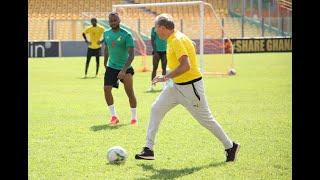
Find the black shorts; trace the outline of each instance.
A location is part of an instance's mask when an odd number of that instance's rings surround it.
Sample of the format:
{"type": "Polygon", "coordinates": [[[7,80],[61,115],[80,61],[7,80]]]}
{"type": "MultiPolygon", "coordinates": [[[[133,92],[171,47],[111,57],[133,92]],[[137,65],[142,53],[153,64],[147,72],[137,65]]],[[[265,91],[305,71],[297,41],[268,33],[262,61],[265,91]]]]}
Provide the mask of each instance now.
{"type": "MultiPolygon", "coordinates": [[[[167,55],[167,51],[157,51],[157,53],[158,53],[160,57],[165,56],[167,55]]],[[[154,51],[152,51],[152,56],[154,53],[154,51]]]]}
{"type": "Polygon", "coordinates": [[[89,57],[94,56],[100,56],[101,54],[101,48],[95,49],[88,48],[87,52],[87,56],[91,56],[89,57]]]}
{"type": "MultiPolygon", "coordinates": [[[[162,59],[163,60],[166,55],[166,51],[157,51],[157,52],[159,55],[160,59],[162,59]]],[[[152,54],[154,54],[154,51],[152,51],[152,54]]]]}
{"type": "MultiPolygon", "coordinates": [[[[104,78],[104,86],[113,86],[114,88],[118,88],[119,86],[119,82],[117,77],[119,72],[121,71],[113,68],[107,67],[104,78]]],[[[130,74],[134,75],[134,69],[131,67],[127,69],[126,74],[127,74],[131,73],[130,74]]],[[[123,82],[122,80],[119,81],[123,82]]]]}

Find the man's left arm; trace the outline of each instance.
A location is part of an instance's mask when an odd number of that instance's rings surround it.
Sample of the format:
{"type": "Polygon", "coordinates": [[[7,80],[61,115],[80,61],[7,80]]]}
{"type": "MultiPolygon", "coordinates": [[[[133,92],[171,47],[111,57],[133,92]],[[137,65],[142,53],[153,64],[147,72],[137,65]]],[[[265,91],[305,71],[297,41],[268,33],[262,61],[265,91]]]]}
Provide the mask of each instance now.
{"type": "Polygon", "coordinates": [[[126,72],[126,71],[130,66],[134,58],[134,48],[130,47],[129,49],[128,47],[128,53],[129,55],[126,63],[122,70],[122,71],[126,72]]]}
{"type": "Polygon", "coordinates": [[[126,71],[130,66],[132,62],[134,59],[134,49],[133,47],[129,47],[128,49],[128,53],[129,55],[126,63],[122,69],[119,73],[118,75],[118,79],[123,79],[126,73],[126,71]]]}
{"type": "Polygon", "coordinates": [[[126,48],[128,48],[128,56],[127,61],[123,68],[122,69],[118,74],[118,79],[123,79],[125,77],[126,73],[126,71],[130,66],[134,58],[134,42],[131,34],[127,34],[127,37],[126,35],[125,40],[126,48]]]}
{"type": "Polygon", "coordinates": [[[103,45],[104,39],[98,41],[98,45],[103,45]]]}

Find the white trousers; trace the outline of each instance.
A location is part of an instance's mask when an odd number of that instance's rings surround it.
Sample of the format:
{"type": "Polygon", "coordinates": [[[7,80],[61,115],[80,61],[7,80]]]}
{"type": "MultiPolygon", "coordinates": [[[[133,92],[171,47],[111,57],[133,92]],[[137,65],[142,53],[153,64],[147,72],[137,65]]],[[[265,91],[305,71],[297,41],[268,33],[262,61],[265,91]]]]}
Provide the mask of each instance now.
{"type": "Polygon", "coordinates": [[[153,149],[153,145],[155,144],[155,137],[159,127],[161,121],[167,112],[174,107],[179,104],[183,105],[200,124],[206,128],[216,137],[220,140],[226,149],[232,148],[232,142],[215,119],[212,114],[210,110],[205,96],[203,84],[203,80],[200,80],[191,84],[183,85],[174,84],[171,86],[166,86],[153,104],[151,109],[149,125],[148,126],[146,142],[146,147],[153,149]]]}

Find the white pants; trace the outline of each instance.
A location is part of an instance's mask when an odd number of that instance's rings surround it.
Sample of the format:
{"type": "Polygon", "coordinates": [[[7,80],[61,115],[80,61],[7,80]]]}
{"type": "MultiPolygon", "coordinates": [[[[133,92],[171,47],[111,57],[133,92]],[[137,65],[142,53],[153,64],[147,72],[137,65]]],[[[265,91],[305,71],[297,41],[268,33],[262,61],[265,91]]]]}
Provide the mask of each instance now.
{"type": "Polygon", "coordinates": [[[226,149],[232,148],[232,142],[223,130],[219,124],[214,118],[210,110],[204,93],[203,80],[198,81],[187,85],[181,85],[173,84],[173,86],[166,86],[153,104],[151,110],[149,125],[147,130],[146,147],[153,149],[153,145],[155,144],[155,136],[158,130],[161,121],[167,112],[174,107],[179,104],[183,105],[200,124],[206,128],[220,140],[226,149]]]}

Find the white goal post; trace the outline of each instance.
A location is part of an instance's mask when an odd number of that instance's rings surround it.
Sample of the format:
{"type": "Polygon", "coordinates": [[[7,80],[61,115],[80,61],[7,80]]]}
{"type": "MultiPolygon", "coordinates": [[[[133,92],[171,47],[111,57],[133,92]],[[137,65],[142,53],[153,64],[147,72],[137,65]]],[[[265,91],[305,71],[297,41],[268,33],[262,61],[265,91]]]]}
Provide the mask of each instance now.
{"type": "Polygon", "coordinates": [[[204,56],[203,58],[204,50],[204,10],[205,12],[204,6],[206,5],[210,7],[213,13],[213,14],[218,21],[218,23],[223,33],[225,32],[221,23],[221,19],[218,17],[211,4],[203,2],[204,1],[190,1],[188,2],[175,2],[155,3],[135,4],[122,4],[112,5],[112,9],[115,13],[116,12],[118,8],[132,8],[147,7],[158,6],[156,7],[163,6],[171,6],[190,5],[198,5],[200,14],[200,30],[199,34],[200,38],[200,69],[203,74],[204,71],[204,56]]]}

